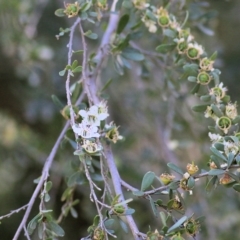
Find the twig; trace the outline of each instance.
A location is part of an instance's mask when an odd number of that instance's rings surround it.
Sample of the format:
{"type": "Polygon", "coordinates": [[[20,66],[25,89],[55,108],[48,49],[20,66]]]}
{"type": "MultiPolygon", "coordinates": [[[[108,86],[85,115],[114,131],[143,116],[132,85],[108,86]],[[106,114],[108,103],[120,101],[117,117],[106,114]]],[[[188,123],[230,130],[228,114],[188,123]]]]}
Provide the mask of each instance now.
{"type": "MultiPolygon", "coordinates": [[[[97,210],[100,220],[100,225],[102,229],[106,229],[105,228],[103,221],[103,216],[101,210],[99,206],[99,202],[94,190],[94,187],[96,187],[91,178],[89,172],[88,168],[85,161],[83,161],[84,168],[85,170],[85,174],[88,180],[90,188],[90,199],[95,203],[97,210]]],[[[108,240],[108,237],[106,233],[105,235],[108,240]]]]}
{"type": "Polygon", "coordinates": [[[26,226],[24,226],[24,230],[26,238],[29,240],[31,240],[26,228],[26,226]]]}
{"type": "MultiPolygon", "coordinates": [[[[66,84],[66,89],[67,103],[69,107],[70,105],[70,113],[71,125],[74,125],[75,122],[74,117],[74,112],[72,107],[71,98],[70,84],[71,70],[68,70],[66,84]]],[[[72,51],[73,39],[73,35],[77,26],[80,22],[80,18],[78,18],[74,23],[72,27],[71,28],[69,37],[68,50],[68,65],[71,65],[72,51]]]]}
{"type": "Polygon", "coordinates": [[[12,215],[21,211],[21,210],[25,210],[25,208],[29,205],[27,204],[15,210],[11,210],[9,214],[4,215],[0,217],[0,221],[1,220],[5,218],[8,218],[12,215]]]}
{"type": "Polygon", "coordinates": [[[87,78],[87,46],[83,29],[81,23],[79,23],[79,27],[81,35],[82,42],[83,48],[83,54],[82,71],[83,82],[84,90],[86,91],[88,98],[88,99],[90,106],[93,104],[93,98],[89,90],[90,89],[89,82],[87,78]],[[87,85],[89,86],[86,86],[87,85]]]}
{"type": "MultiPolygon", "coordinates": [[[[125,200],[124,197],[121,187],[121,181],[120,176],[114,161],[113,156],[111,149],[109,145],[106,145],[104,149],[106,159],[109,169],[112,179],[112,180],[116,195],[120,195],[119,201],[123,201],[125,200]]],[[[129,226],[132,232],[133,236],[135,240],[139,240],[140,239],[138,235],[139,231],[133,218],[131,215],[127,215],[126,218],[129,226]]]]}
{"type": "Polygon", "coordinates": [[[42,171],[42,175],[29,202],[25,213],[23,218],[14,236],[13,240],[17,240],[20,234],[26,223],[32,208],[35,201],[44,183],[48,177],[51,166],[57,151],[60,144],[70,124],[67,122],[61,132],[50,153],[45,163],[42,171]]]}

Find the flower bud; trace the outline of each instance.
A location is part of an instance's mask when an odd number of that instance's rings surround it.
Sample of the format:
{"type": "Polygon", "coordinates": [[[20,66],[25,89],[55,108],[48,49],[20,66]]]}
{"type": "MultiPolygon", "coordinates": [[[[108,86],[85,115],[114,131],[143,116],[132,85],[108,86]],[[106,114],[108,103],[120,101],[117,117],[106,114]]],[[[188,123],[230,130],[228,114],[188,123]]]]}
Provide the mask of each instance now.
{"type": "Polygon", "coordinates": [[[198,166],[193,163],[192,164],[188,163],[186,169],[187,167],[187,172],[191,175],[195,174],[199,169],[198,166]]]}
{"type": "Polygon", "coordinates": [[[209,164],[210,169],[217,169],[217,166],[216,165],[212,160],[209,164]]]}
{"type": "Polygon", "coordinates": [[[188,57],[193,60],[196,59],[198,59],[203,53],[203,51],[202,46],[201,46],[196,43],[192,44],[193,43],[189,43],[188,46],[187,52],[186,52],[188,57]]]}
{"type": "Polygon", "coordinates": [[[209,71],[213,70],[213,67],[214,61],[212,61],[206,57],[201,59],[199,64],[200,68],[204,71],[209,71]]]}
{"type": "Polygon", "coordinates": [[[123,214],[125,212],[125,208],[121,205],[119,206],[115,206],[113,210],[115,212],[113,213],[119,214],[123,214]]]}
{"type": "Polygon", "coordinates": [[[218,128],[222,130],[225,134],[227,134],[229,129],[231,126],[231,119],[227,117],[223,116],[224,117],[221,117],[218,119],[216,125],[217,123],[218,128]]]}
{"type": "Polygon", "coordinates": [[[160,179],[163,184],[166,185],[167,185],[171,182],[172,182],[175,177],[174,175],[171,175],[167,173],[164,173],[160,175],[160,179]]]}
{"type": "Polygon", "coordinates": [[[159,25],[164,28],[164,27],[168,27],[170,23],[170,18],[168,14],[167,10],[166,10],[161,7],[161,8],[157,10],[157,16],[159,25]]]}
{"type": "Polygon", "coordinates": [[[221,177],[219,181],[220,181],[220,184],[225,185],[230,183],[234,180],[226,173],[222,176],[224,177],[221,177]]]}
{"type": "Polygon", "coordinates": [[[236,118],[238,114],[237,113],[237,108],[236,103],[234,104],[228,103],[230,104],[226,105],[226,111],[225,109],[226,114],[229,118],[234,119],[236,118]]]}
{"type": "Polygon", "coordinates": [[[163,236],[159,234],[159,233],[156,229],[155,232],[148,232],[147,235],[147,240],[162,240],[163,238],[163,236]]]}
{"type": "Polygon", "coordinates": [[[76,3],[67,3],[65,4],[65,8],[64,12],[68,17],[69,18],[76,16],[77,16],[80,9],[80,6],[78,2],[74,2],[76,3]]]}
{"type": "Polygon", "coordinates": [[[201,84],[202,85],[206,85],[210,82],[212,78],[207,72],[203,71],[202,71],[198,74],[197,78],[197,82],[201,84]]]}
{"type": "Polygon", "coordinates": [[[105,239],[105,235],[104,231],[100,228],[96,228],[94,231],[93,238],[93,240],[104,240],[105,239]]]}
{"type": "Polygon", "coordinates": [[[198,234],[199,230],[199,226],[200,228],[199,222],[196,221],[193,218],[189,219],[186,223],[185,221],[184,225],[186,232],[192,236],[195,236],[197,232],[198,234]]]}

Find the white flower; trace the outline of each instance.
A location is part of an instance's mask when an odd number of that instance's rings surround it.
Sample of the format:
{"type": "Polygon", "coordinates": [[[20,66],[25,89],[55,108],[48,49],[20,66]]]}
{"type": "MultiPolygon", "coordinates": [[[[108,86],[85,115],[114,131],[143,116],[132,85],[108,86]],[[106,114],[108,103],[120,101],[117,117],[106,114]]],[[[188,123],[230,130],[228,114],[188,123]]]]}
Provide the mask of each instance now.
{"type": "Polygon", "coordinates": [[[189,179],[190,175],[187,171],[186,173],[183,174],[183,176],[185,179],[189,179]]]}
{"type": "Polygon", "coordinates": [[[209,132],[208,135],[211,141],[214,143],[218,142],[222,140],[222,136],[218,134],[216,134],[209,132]]]}
{"type": "Polygon", "coordinates": [[[239,152],[239,148],[238,144],[237,144],[233,142],[228,142],[224,141],[224,151],[227,156],[228,156],[228,155],[230,152],[234,154],[234,155],[238,153],[239,152]]]}
{"type": "Polygon", "coordinates": [[[87,122],[83,121],[82,123],[74,125],[73,127],[72,125],[72,128],[75,133],[83,138],[94,138],[94,137],[98,138],[100,135],[101,134],[97,133],[98,129],[95,125],[89,125],[87,122]]]}
{"type": "Polygon", "coordinates": [[[236,103],[234,104],[228,103],[228,105],[226,107],[226,114],[229,118],[234,119],[237,117],[237,108],[236,103]]]}
{"type": "Polygon", "coordinates": [[[100,122],[108,117],[110,115],[107,113],[99,113],[98,111],[98,107],[94,105],[95,106],[90,107],[90,109],[88,111],[84,110],[80,110],[79,113],[83,118],[83,121],[90,125],[99,126],[100,126],[100,122]]]}

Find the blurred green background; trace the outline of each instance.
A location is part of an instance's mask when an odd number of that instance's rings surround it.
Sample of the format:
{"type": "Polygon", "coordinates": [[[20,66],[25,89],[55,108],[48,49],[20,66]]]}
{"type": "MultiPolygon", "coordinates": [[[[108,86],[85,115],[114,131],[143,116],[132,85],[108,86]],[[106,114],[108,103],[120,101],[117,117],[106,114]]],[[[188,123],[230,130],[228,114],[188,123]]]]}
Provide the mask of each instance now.
{"type": "MultiPolygon", "coordinates": [[[[70,27],[74,19],[58,18],[53,14],[55,10],[63,7],[63,0],[42,0],[0,1],[0,167],[0,216],[20,207],[28,202],[35,187],[32,181],[40,176],[42,167],[65,122],[58,109],[52,101],[51,95],[56,95],[65,105],[65,78],[59,76],[58,72],[65,68],[67,61],[67,34],[58,40],[56,38],[60,27],[70,27]]],[[[162,59],[147,57],[145,61],[139,65],[132,63],[134,71],[126,71],[122,77],[114,71],[110,60],[105,63],[100,85],[112,77],[113,81],[105,93],[108,97],[111,117],[120,127],[120,133],[126,137],[125,141],[113,146],[115,156],[122,178],[135,187],[139,187],[141,179],[146,171],[153,171],[158,175],[168,170],[166,164],[171,161],[183,167],[189,162],[194,161],[201,167],[206,168],[209,157],[210,142],[207,136],[207,127],[210,121],[191,111],[191,106],[198,102],[197,98],[189,95],[190,83],[178,81],[180,74],[178,69],[173,70],[168,58],[162,59]],[[171,71],[171,75],[167,80],[165,74],[171,71]]],[[[218,58],[215,66],[222,71],[221,79],[228,88],[233,101],[239,101],[240,51],[240,1],[234,0],[185,1],[175,0],[176,4],[171,11],[183,18],[182,12],[190,8],[190,18],[189,25],[198,42],[203,45],[209,54],[218,51],[218,58]],[[181,6],[186,1],[186,7],[181,6]]],[[[192,196],[186,195],[190,206],[187,212],[189,216],[193,211],[198,215],[206,215],[205,223],[197,239],[239,239],[238,227],[240,223],[240,208],[239,193],[220,187],[211,193],[204,192],[204,179],[197,184],[192,196]]],[[[92,223],[92,218],[95,214],[93,205],[89,200],[88,185],[77,187],[75,197],[81,199],[78,207],[79,219],[68,217],[64,219],[62,225],[66,232],[64,239],[78,239],[87,235],[86,230],[92,223]]],[[[64,145],[59,150],[52,168],[50,178],[55,187],[51,190],[51,200],[48,206],[54,209],[54,216],[57,218],[61,210],[60,196],[66,187],[65,179],[69,170],[70,160],[74,157],[70,145],[64,145]]],[[[146,232],[151,223],[154,230],[160,222],[154,220],[150,208],[143,199],[130,205],[137,209],[136,220],[141,230],[146,232]]],[[[2,221],[0,228],[0,240],[11,240],[23,216],[23,211],[2,221]]],[[[161,33],[159,32],[149,40],[149,33],[145,30],[142,38],[135,43],[146,50],[152,51],[160,43],[161,33]]],[[[94,51],[100,41],[88,41],[90,51],[94,51]]],[[[95,28],[95,32],[101,32],[108,19],[104,16],[103,23],[95,28]]],[[[37,214],[39,204],[37,200],[30,218],[37,214]]],[[[78,32],[73,43],[81,49],[78,32]]],[[[23,235],[18,239],[26,239],[23,235]]],[[[38,239],[34,235],[32,239],[38,239]]]]}

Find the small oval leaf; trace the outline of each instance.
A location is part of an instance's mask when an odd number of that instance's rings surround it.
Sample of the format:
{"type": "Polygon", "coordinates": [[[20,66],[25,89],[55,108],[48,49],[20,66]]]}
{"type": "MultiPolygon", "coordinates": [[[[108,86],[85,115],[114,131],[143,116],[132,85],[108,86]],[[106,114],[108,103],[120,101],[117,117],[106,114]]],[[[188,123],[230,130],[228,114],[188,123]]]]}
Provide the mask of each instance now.
{"type": "Polygon", "coordinates": [[[144,191],[151,186],[155,178],[155,173],[149,171],[149,172],[146,173],[143,178],[141,186],[141,191],[144,191]]]}

